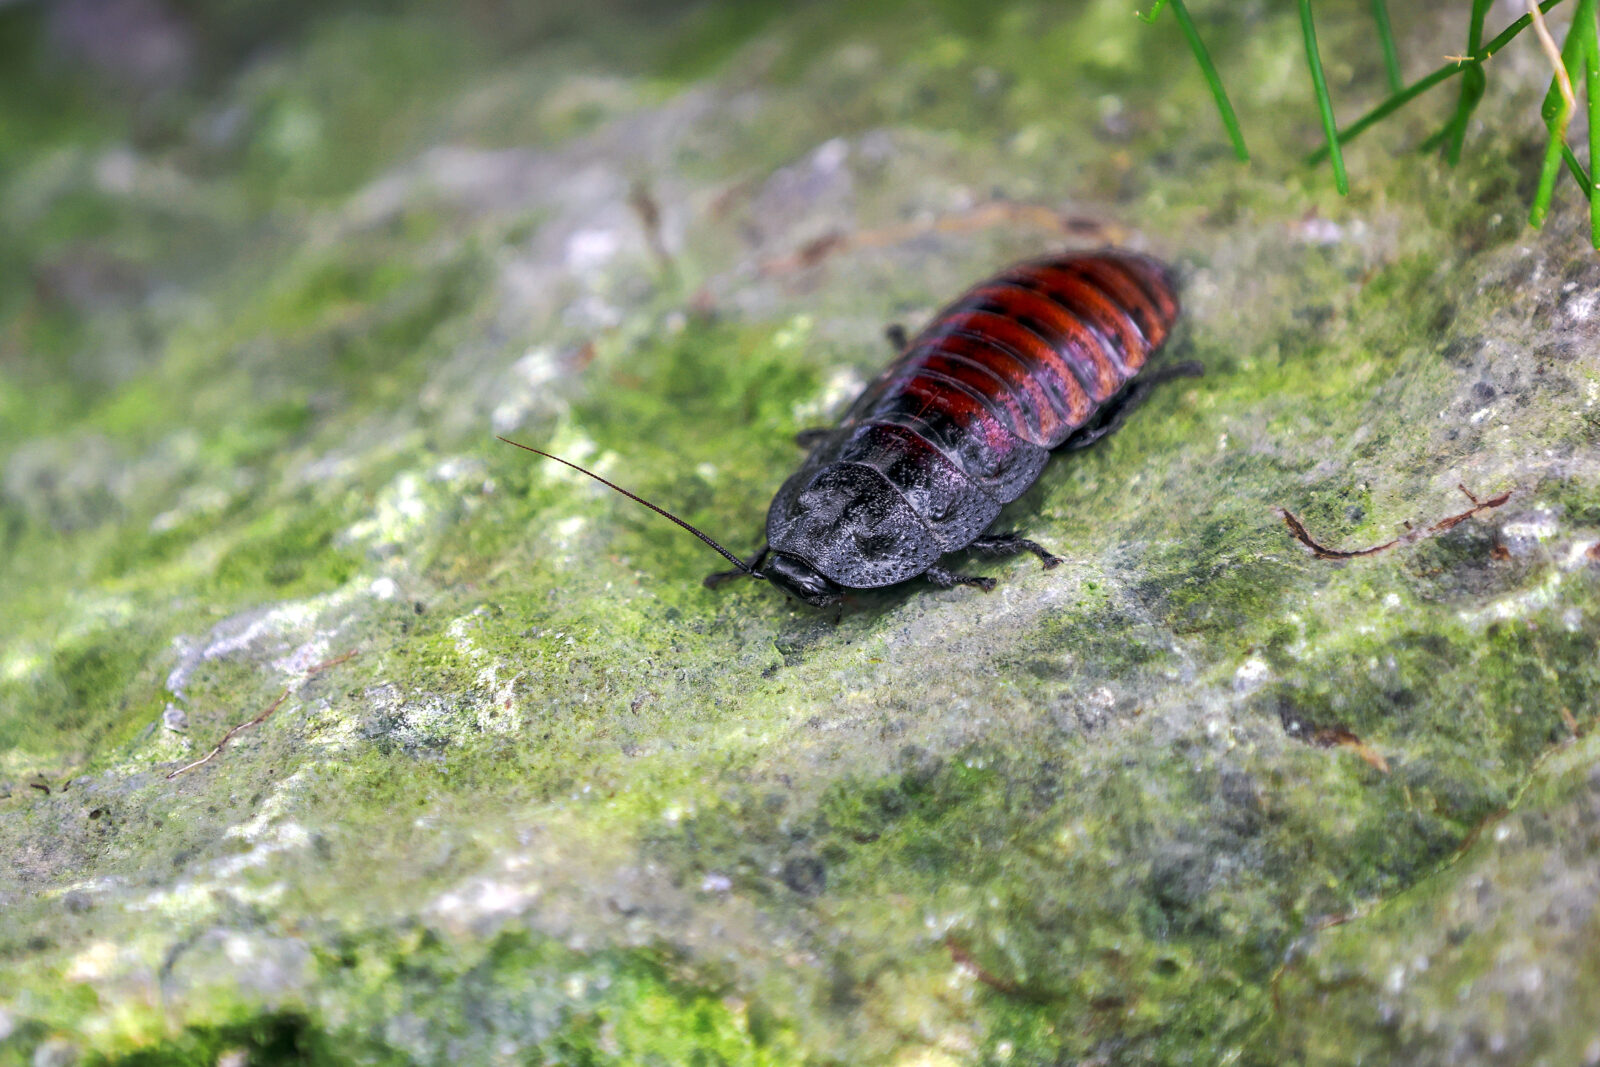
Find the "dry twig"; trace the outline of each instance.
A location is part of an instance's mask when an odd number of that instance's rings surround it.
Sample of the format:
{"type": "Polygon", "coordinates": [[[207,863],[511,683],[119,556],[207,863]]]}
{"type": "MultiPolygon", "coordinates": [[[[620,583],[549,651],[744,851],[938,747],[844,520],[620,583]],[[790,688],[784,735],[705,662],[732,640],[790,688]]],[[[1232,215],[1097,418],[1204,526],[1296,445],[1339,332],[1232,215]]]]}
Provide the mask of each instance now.
{"type": "Polygon", "coordinates": [[[671,272],[675,269],[675,262],[666,245],[663,233],[661,211],[658,203],[644,182],[636,180],[629,189],[628,204],[638,217],[649,249],[663,270],[671,272]]]}
{"type": "MultiPolygon", "coordinates": [[[[1534,32],[1553,69],[1555,80],[1565,103],[1565,115],[1568,120],[1576,109],[1575,93],[1560,50],[1549,30],[1537,0],[1526,0],[1534,32]]],[[[1562,121],[1561,140],[1565,139],[1566,121],[1562,121]]]]}
{"type": "Polygon", "coordinates": [[[279,708],[297,685],[322,671],[343,663],[357,655],[357,651],[353,650],[340,656],[314,665],[306,670],[304,675],[300,680],[285,688],[281,694],[259,714],[252,719],[232,727],[206,755],[167,774],[166,779],[171,780],[188,771],[207,763],[217,756],[234,736],[244,730],[261,724],[279,708]]]}
{"type": "Polygon", "coordinates": [[[977,980],[1006,995],[1026,999],[1037,999],[1030,992],[1014,982],[993,974],[982,967],[966,947],[952,934],[944,938],[944,944],[955,963],[973,975],[977,980]]]}
{"type": "Polygon", "coordinates": [[[961,233],[1008,223],[1072,236],[1105,244],[1118,244],[1127,232],[1118,224],[1086,216],[1066,214],[1043,206],[1003,200],[986,201],[966,211],[932,220],[917,220],[848,234],[832,231],[805,244],[798,251],[762,262],[759,269],[763,276],[779,275],[814,266],[827,257],[850,248],[871,248],[897,245],[928,233],[961,233]]]}
{"type": "Polygon", "coordinates": [[[1332,727],[1317,731],[1312,738],[1313,743],[1326,747],[1337,747],[1349,750],[1382,774],[1386,775],[1390,774],[1390,768],[1381,753],[1371,747],[1352,731],[1342,727],[1332,727]]]}
{"type": "Polygon", "coordinates": [[[1300,519],[1286,509],[1280,508],[1274,509],[1282,518],[1294,537],[1311,550],[1312,554],[1319,559],[1339,560],[1374,555],[1400,545],[1410,544],[1442,533],[1483,512],[1500,507],[1509,500],[1513,490],[1508,490],[1492,498],[1482,501],[1462,485],[1457,487],[1474,505],[1465,511],[1445,518],[1427,527],[1408,529],[1406,533],[1386,543],[1357,550],[1341,550],[1330,548],[1318,542],[1309,532],[1300,519]]]}

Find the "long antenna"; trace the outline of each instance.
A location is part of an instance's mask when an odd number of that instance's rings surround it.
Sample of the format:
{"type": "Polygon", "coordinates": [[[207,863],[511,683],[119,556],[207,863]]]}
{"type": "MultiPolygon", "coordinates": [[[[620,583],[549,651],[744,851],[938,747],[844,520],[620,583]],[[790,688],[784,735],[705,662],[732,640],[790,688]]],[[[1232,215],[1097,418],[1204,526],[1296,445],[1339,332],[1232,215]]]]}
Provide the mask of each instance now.
{"type": "Polygon", "coordinates": [[[580,472],[672,521],[693,534],[735,565],[741,571],[747,575],[758,578],[764,577],[731,553],[708,535],[684,520],[649,501],[609,481],[595,473],[560,457],[498,435],[497,439],[514,446],[560,463],[580,472]]]}

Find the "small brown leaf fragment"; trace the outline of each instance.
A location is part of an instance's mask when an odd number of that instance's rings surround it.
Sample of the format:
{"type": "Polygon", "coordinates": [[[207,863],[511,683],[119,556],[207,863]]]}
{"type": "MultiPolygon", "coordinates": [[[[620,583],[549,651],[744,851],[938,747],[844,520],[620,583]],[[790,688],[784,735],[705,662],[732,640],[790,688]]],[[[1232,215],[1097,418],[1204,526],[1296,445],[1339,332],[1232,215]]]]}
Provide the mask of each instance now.
{"type": "Polygon", "coordinates": [[[1365,762],[1382,774],[1387,776],[1390,772],[1390,768],[1383,756],[1374,749],[1359,740],[1341,742],[1341,746],[1349,749],[1365,762]]]}
{"type": "Polygon", "coordinates": [[[1354,732],[1342,727],[1332,727],[1319,730],[1312,737],[1313,742],[1324,747],[1338,747],[1350,750],[1365,762],[1384,775],[1390,774],[1390,768],[1383,756],[1364,742],[1354,732]]]}
{"type": "Polygon", "coordinates": [[[1061,227],[1063,231],[1077,237],[1102,240],[1109,245],[1119,243],[1127,237],[1125,228],[1115,223],[1093,217],[1072,215],[1061,218],[1061,227]]]}
{"type": "Polygon", "coordinates": [[[1308,922],[1308,932],[1316,932],[1346,924],[1357,917],[1354,913],[1344,912],[1318,916],[1308,922]]]}
{"type": "Polygon", "coordinates": [[[661,223],[661,213],[659,205],[644,182],[637,181],[629,188],[628,203],[638,217],[648,245],[653,255],[664,270],[671,270],[675,263],[665,244],[661,223]]]}
{"type": "Polygon", "coordinates": [[[1031,999],[1029,992],[1016,983],[993,974],[981,966],[966,947],[952,934],[944,938],[944,944],[955,963],[970,973],[979,981],[1009,996],[1031,999]]]}
{"type": "Polygon", "coordinates": [[[851,243],[849,237],[835,230],[804,243],[796,252],[762,262],[759,269],[761,274],[767,277],[786,274],[813,267],[834,252],[841,250],[851,243]]]}
{"type": "Polygon", "coordinates": [[[849,242],[848,237],[842,233],[832,232],[808,242],[800,249],[797,257],[799,267],[813,267],[833,252],[844,248],[849,242]]]}
{"type": "Polygon", "coordinates": [[[660,209],[644,181],[635,181],[630,188],[628,196],[628,203],[638,216],[645,230],[652,233],[659,229],[660,221],[660,209]]]}
{"type": "Polygon", "coordinates": [[[717,310],[715,295],[709,287],[703,285],[690,297],[689,306],[690,315],[696,319],[704,322],[708,322],[716,318],[717,310]]]}
{"type": "Polygon", "coordinates": [[[1413,528],[1408,525],[1405,533],[1385,543],[1357,550],[1340,550],[1323,545],[1313,537],[1299,518],[1285,508],[1274,508],[1296,539],[1312,551],[1313,556],[1320,559],[1337,560],[1373,555],[1403,544],[1410,544],[1440,534],[1481,513],[1502,506],[1509,500],[1513,490],[1508,490],[1492,498],[1481,500],[1463,486],[1457,486],[1473,505],[1470,509],[1440,520],[1430,526],[1413,528]]]}
{"type": "Polygon", "coordinates": [[[1490,556],[1491,560],[1502,562],[1509,560],[1512,556],[1509,550],[1504,544],[1497,544],[1491,549],[1490,556]]]}
{"type": "Polygon", "coordinates": [[[1562,705],[1559,710],[1564,723],[1574,738],[1581,736],[1582,731],[1575,717],[1569,707],[1562,705]]]}

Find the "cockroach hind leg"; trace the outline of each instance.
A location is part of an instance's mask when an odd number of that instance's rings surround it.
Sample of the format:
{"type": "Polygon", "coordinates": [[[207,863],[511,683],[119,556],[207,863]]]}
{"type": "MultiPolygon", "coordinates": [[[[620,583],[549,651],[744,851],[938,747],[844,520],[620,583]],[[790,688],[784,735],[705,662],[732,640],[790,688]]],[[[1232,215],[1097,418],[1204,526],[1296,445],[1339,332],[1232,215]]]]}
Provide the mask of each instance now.
{"type": "Polygon", "coordinates": [[[1135,380],[1102,408],[1092,423],[1079,429],[1060,446],[1065,452],[1088,447],[1113,433],[1122,426],[1130,415],[1147,400],[1157,386],[1176,378],[1203,376],[1204,366],[1197,361],[1187,361],[1155,369],[1135,380]]]}
{"type": "Polygon", "coordinates": [[[937,566],[932,566],[923,572],[923,577],[940,588],[952,588],[957,585],[967,585],[981,589],[986,592],[992,591],[996,583],[992,578],[965,575],[937,566]]]}
{"type": "Polygon", "coordinates": [[[970,543],[969,549],[988,556],[1005,557],[1025,552],[1030,552],[1038,556],[1045,568],[1052,568],[1060,564],[1062,560],[1037,543],[1013,533],[980,536],[970,543]]]}

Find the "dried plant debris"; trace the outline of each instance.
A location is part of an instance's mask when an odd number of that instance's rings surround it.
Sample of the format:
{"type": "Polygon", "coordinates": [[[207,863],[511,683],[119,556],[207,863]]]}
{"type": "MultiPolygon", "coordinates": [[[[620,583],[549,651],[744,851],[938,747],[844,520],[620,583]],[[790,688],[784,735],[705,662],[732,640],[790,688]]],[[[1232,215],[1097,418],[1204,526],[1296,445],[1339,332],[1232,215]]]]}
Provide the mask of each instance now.
{"type": "Polygon", "coordinates": [[[953,933],[944,938],[944,944],[954,963],[985,985],[1007,996],[1027,1001],[1042,1002],[1050,999],[1014,981],[994,974],[982,966],[971,952],[953,933]]]}
{"type": "Polygon", "coordinates": [[[627,202],[638,218],[649,249],[663,271],[675,271],[675,261],[665,241],[660,205],[645,182],[639,179],[630,186],[627,202]]]}
{"type": "Polygon", "coordinates": [[[1562,705],[1559,710],[1563,722],[1573,739],[1581,737],[1585,732],[1568,706],[1562,705]]]}
{"type": "Polygon", "coordinates": [[[314,665],[307,669],[301,679],[286,687],[279,696],[255,717],[232,727],[206,755],[167,774],[166,779],[172,780],[190,770],[208,763],[218,755],[234,736],[243,731],[261,724],[281,706],[297,685],[323,671],[347,661],[357,655],[357,651],[352,651],[314,665]]]}
{"type": "Polygon", "coordinates": [[[1429,526],[1408,529],[1406,533],[1385,543],[1356,550],[1343,550],[1331,548],[1317,541],[1298,517],[1285,508],[1275,508],[1294,537],[1309,549],[1317,559],[1340,560],[1375,555],[1401,545],[1408,545],[1440,534],[1481,513],[1504,505],[1511,497],[1513,490],[1507,490],[1492,498],[1481,499],[1459,484],[1458,488],[1474,505],[1465,511],[1447,517],[1429,526]]]}
{"type": "Polygon", "coordinates": [[[933,221],[923,219],[850,233],[831,231],[804,244],[795,252],[766,260],[759,268],[762,276],[775,276],[813,268],[832,255],[852,249],[891,247],[904,244],[929,233],[966,233],[1004,225],[1011,225],[1052,234],[1061,233],[1073,239],[1095,245],[1122,244],[1128,237],[1127,231],[1117,223],[1093,217],[1062,212],[1043,205],[991,199],[962,212],[942,215],[933,221]]]}
{"type": "Polygon", "coordinates": [[[1358,735],[1346,728],[1337,726],[1318,730],[1310,736],[1311,743],[1320,747],[1338,747],[1352,752],[1376,770],[1385,775],[1390,774],[1390,768],[1383,755],[1362,740],[1358,735]]]}
{"type": "Polygon", "coordinates": [[[1381,774],[1388,775],[1391,769],[1387,761],[1381,753],[1352,730],[1342,724],[1320,725],[1289,705],[1280,705],[1278,716],[1286,734],[1294,739],[1319,748],[1338,748],[1352,753],[1381,774]]]}

